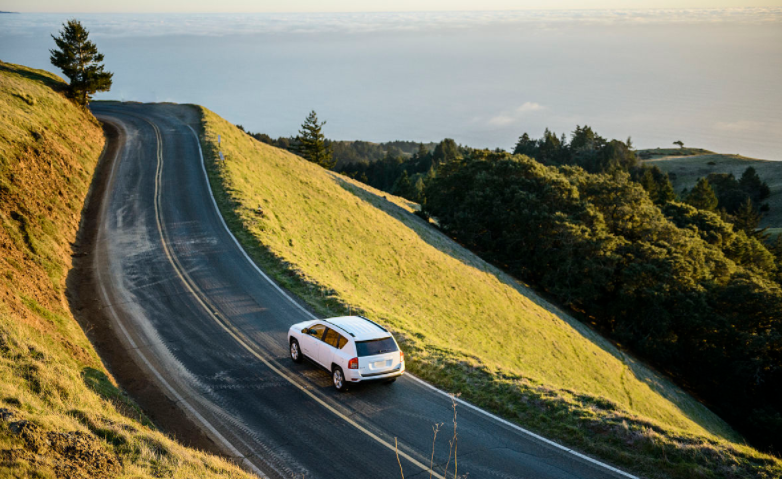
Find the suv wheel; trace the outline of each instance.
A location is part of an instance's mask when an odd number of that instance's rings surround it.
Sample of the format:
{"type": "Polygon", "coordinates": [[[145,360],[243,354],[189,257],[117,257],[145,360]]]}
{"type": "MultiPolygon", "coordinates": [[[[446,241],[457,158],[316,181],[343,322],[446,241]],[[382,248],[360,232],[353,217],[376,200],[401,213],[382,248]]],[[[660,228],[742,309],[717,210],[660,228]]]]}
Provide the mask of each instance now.
{"type": "Polygon", "coordinates": [[[339,391],[343,391],[347,390],[347,383],[343,372],[341,368],[337,366],[335,366],[332,372],[332,381],[335,387],[339,391]]]}
{"type": "Polygon", "coordinates": [[[295,339],[291,339],[290,346],[290,357],[294,362],[299,363],[302,361],[302,354],[299,345],[298,341],[295,339]]]}

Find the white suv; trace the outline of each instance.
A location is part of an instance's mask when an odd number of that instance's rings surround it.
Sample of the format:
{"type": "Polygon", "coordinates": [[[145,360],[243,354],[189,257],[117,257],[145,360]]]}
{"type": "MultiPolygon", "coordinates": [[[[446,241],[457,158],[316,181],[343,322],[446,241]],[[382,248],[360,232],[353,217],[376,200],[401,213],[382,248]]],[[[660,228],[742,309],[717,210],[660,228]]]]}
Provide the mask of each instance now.
{"type": "Polygon", "coordinates": [[[291,359],[295,362],[301,362],[304,356],[331,372],[334,386],[340,391],[346,390],[349,384],[372,380],[384,380],[389,384],[404,373],[405,367],[403,353],[390,333],[383,327],[365,318],[358,316],[347,316],[297,323],[289,328],[288,339],[291,359]]]}

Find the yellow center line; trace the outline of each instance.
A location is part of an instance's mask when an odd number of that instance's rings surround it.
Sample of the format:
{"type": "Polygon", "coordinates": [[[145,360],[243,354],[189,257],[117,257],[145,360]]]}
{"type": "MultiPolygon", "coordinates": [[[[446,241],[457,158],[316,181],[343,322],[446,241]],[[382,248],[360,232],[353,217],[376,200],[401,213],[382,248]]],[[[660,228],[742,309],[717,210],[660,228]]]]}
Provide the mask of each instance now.
{"type": "MultiPolygon", "coordinates": [[[[161,238],[165,255],[174,269],[176,274],[208,315],[242,346],[246,350],[275,373],[287,381],[322,406],[378,443],[393,451],[406,460],[425,471],[429,471],[429,467],[408,454],[399,450],[393,445],[332,406],[296,380],[254,349],[242,338],[243,334],[239,332],[229,323],[221,319],[217,310],[205,294],[201,291],[170,250],[168,237],[163,224],[160,209],[160,186],[162,175],[163,162],[162,147],[162,137],[157,126],[148,120],[143,120],[153,127],[157,140],[157,166],[155,180],[155,197],[154,206],[156,222],[161,238]]],[[[439,479],[446,479],[432,470],[431,475],[439,479]]]]}

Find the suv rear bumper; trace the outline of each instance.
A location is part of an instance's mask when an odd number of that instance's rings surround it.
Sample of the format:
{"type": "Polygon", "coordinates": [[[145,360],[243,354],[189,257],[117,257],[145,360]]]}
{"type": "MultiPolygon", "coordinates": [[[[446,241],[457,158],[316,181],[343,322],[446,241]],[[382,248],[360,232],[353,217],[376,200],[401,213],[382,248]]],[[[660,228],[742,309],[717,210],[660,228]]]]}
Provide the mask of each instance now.
{"type": "Polygon", "coordinates": [[[404,374],[405,370],[400,367],[400,369],[392,370],[386,373],[376,374],[362,375],[357,371],[351,371],[351,373],[347,379],[353,383],[370,381],[381,380],[399,377],[404,374]]]}

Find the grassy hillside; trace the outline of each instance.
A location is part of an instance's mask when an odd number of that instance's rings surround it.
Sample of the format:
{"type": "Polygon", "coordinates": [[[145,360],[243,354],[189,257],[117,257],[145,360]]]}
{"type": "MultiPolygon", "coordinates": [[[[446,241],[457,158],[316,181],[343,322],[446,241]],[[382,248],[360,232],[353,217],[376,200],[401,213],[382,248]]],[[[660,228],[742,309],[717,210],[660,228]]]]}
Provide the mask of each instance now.
{"type": "Polygon", "coordinates": [[[639,157],[643,160],[656,159],[673,156],[680,157],[714,154],[714,153],[708,150],[697,148],[691,148],[661,148],[640,150],[637,152],[639,157]]]}
{"type": "Polygon", "coordinates": [[[741,438],[697,401],[516,281],[476,257],[412,213],[414,205],[321,168],[287,152],[259,142],[204,108],[202,138],[211,184],[228,224],[258,263],[323,314],[334,315],[358,311],[389,326],[402,339],[409,369],[419,376],[535,430],[649,477],[771,477],[782,472],[781,462],[741,445],[741,438]],[[217,161],[217,134],[221,135],[226,162],[217,161]]]}
{"type": "Polygon", "coordinates": [[[159,477],[200,478],[251,477],[224,460],[183,447],[155,430],[136,405],[119,390],[69,310],[64,291],[65,279],[71,264],[71,245],[79,228],[80,214],[104,141],[102,130],[92,115],[69,102],[59,93],[64,81],[46,72],[0,62],[0,250],[0,462],[0,477],[71,478],[159,477]]]}
{"type": "Polygon", "coordinates": [[[698,178],[705,177],[711,173],[732,173],[738,180],[747,167],[751,166],[755,168],[760,178],[770,186],[771,196],[765,201],[769,204],[770,210],[762,219],[761,226],[765,227],[778,228],[782,227],[782,161],[759,160],[736,155],[720,154],[704,151],[696,154],[686,155],[681,155],[678,149],[643,150],[638,153],[643,156],[646,151],[653,155],[642,163],[649,166],[657,166],[664,171],[675,174],[672,180],[675,191],[679,194],[684,188],[691,189],[696,183],[698,178]]]}

